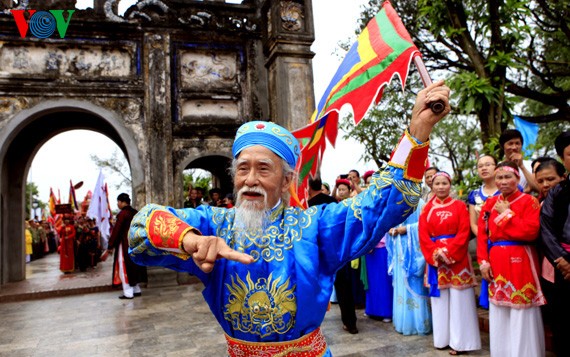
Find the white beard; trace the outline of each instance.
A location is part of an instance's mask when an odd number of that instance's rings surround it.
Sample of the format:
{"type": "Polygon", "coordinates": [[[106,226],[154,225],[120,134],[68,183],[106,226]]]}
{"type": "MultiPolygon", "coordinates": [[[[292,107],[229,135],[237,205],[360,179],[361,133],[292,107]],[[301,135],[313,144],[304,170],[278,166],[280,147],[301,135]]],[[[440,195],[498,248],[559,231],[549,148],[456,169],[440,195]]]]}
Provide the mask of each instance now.
{"type": "Polygon", "coordinates": [[[235,220],[234,224],[236,228],[242,229],[246,231],[260,233],[266,228],[269,222],[269,209],[267,206],[267,195],[265,190],[260,187],[247,187],[245,186],[236,193],[235,220]],[[243,199],[243,192],[255,192],[263,195],[263,202],[255,201],[250,201],[243,199]]]}

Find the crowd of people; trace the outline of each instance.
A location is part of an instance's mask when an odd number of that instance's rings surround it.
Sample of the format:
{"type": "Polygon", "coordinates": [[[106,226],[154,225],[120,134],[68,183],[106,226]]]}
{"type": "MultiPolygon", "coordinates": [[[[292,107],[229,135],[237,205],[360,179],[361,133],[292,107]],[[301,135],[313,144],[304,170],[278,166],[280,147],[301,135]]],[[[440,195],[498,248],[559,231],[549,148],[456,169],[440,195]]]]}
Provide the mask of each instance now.
{"type": "Polygon", "coordinates": [[[54,253],[57,249],[58,243],[58,237],[52,225],[48,221],[32,219],[25,222],[25,232],[26,254],[26,262],[28,262],[42,258],[47,254],[54,253]]]}
{"type": "Polygon", "coordinates": [[[188,194],[184,202],[183,207],[186,208],[196,208],[202,205],[207,205],[215,207],[221,207],[230,208],[234,207],[234,198],[232,193],[227,193],[224,195],[222,195],[222,189],[215,187],[208,190],[206,188],[198,186],[196,188],[189,184],[188,190],[188,194]],[[209,196],[209,199],[206,199],[206,196],[209,196]]]}
{"type": "Polygon", "coordinates": [[[77,270],[84,272],[89,268],[95,268],[99,260],[101,253],[101,239],[99,231],[94,219],[85,217],[82,215],[65,214],[63,218],[63,224],[58,230],[53,223],[47,220],[31,220],[27,221],[25,226],[26,246],[26,261],[28,262],[42,258],[48,254],[57,252],[60,256],[60,270],[65,273],[71,273],[77,270]]]}
{"type": "MultiPolygon", "coordinates": [[[[465,200],[455,197],[451,175],[433,166],[424,171],[424,188],[416,211],[404,223],[390,229],[375,247],[362,257],[345,265],[337,272],[334,293],[331,301],[339,304],[344,329],[351,333],[358,333],[355,310],[365,293],[365,316],[393,323],[395,330],[405,335],[433,333],[434,347],[441,349],[449,348],[452,356],[481,348],[477,307],[489,308],[491,355],[512,356],[540,356],[545,354],[544,324],[551,326],[556,354],[563,357],[570,349],[563,336],[568,318],[567,300],[570,276],[568,266],[570,256],[567,173],[570,169],[570,132],[563,133],[556,139],[556,150],[563,163],[552,157],[539,157],[531,162],[522,159],[523,136],[516,130],[506,130],[501,136],[499,142],[505,155],[501,162],[491,155],[479,155],[475,168],[482,185],[469,193],[465,200]],[[476,252],[469,252],[469,241],[476,243],[476,252]],[[481,276],[475,275],[477,265],[481,276]],[[476,291],[481,291],[477,302],[476,291]]],[[[352,169],[349,173],[337,176],[331,196],[319,178],[309,181],[309,194],[315,205],[344,201],[367,189],[373,171],[366,172],[361,178],[358,171],[352,169]]]]}
{"type": "Polygon", "coordinates": [[[25,225],[26,255],[27,262],[39,259],[50,253],[59,253],[59,270],[65,274],[70,274],[77,271],[84,272],[96,268],[98,263],[107,260],[109,256],[113,256],[113,264],[111,280],[113,286],[122,288],[123,294],[118,297],[122,299],[131,299],[142,295],[140,284],[147,282],[147,273],[145,267],[133,263],[128,253],[128,232],[132,219],[137,212],[131,205],[130,195],[122,192],[117,198],[118,215],[110,223],[111,228],[108,242],[103,242],[100,231],[96,224],[95,219],[86,215],[88,204],[79,212],[61,214],[62,223],[58,227],[55,220],[47,221],[28,220],[25,225]]]}
{"type": "MultiPolygon", "coordinates": [[[[544,324],[551,326],[556,355],[563,356],[570,348],[564,334],[569,315],[567,300],[570,296],[570,218],[569,210],[570,132],[562,133],[555,141],[557,154],[563,163],[553,157],[540,157],[531,162],[522,159],[523,137],[517,130],[506,130],[499,140],[505,158],[500,161],[488,154],[478,156],[475,169],[482,184],[463,198],[455,196],[451,174],[429,166],[423,173],[424,185],[415,211],[402,223],[392,227],[359,257],[344,259],[334,274],[330,301],[339,305],[344,330],[352,334],[358,334],[356,309],[364,309],[364,316],[392,324],[397,332],[406,335],[432,335],[435,349],[448,349],[451,356],[481,349],[477,307],[489,309],[490,354],[510,356],[543,356],[545,352],[544,324]],[[476,242],[476,252],[470,252],[469,242],[476,242]]],[[[58,232],[49,222],[26,221],[26,252],[29,261],[57,251],[60,255],[60,270],[65,273],[96,267],[101,255],[101,238],[94,219],[65,214],[64,224],[58,232]]],[[[122,300],[142,295],[139,283],[146,282],[146,270],[132,261],[127,249],[129,227],[137,212],[130,205],[130,197],[122,193],[118,198],[120,213],[112,232],[107,254],[116,250],[112,283],[123,287],[122,300]]],[[[378,189],[377,172],[370,170],[361,175],[356,169],[338,176],[332,189],[318,177],[308,180],[309,206],[316,207],[324,213],[328,204],[353,206],[363,191],[378,189]]],[[[190,186],[184,207],[206,211],[206,207],[234,208],[234,196],[230,193],[223,195],[219,188],[210,189],[206,201],[204,188],[190,186]]],[[[262,194],[253,189],[248,195],[255,197],[262,194]]],[[[192,273],[204,278],[199,271],[191,269],[192,273]]]]}
{"type": "MultiPolygon", "coordinates": [[[[331,356],[320,326],[334,294],[339,304],[343,327],[350,334],[358,333],[355,309],[362,302],[369,317],[392,323],[397,331],[405,335],[433,333],[434,348],[448,349],[451,356],[481,349],[476,295],[480,279],[488,285],[480,287],[480,306],[489,301],[490,347],[492,356],[545,356],[545,346],[541,306],[548,304],[554,312],[550,316],[556,353],[562,357],[570,348],[564,338],[565,325],[569,318],[570,243],[569,184],[556,160],[541,158],[532,170],[522,156],[523,137],[515,130],[505,131],[499,140],[505,156],[500,162],[489,155],[479,156],[476,169],[483,184],[464,201],[454,193],[452,176],[434,167],[425,168],[429,146],[426,142],[433,127],[449,110],[449,89],[440,81],[418,92],[409,127],[400,139],[387,166],[378,171],[366,173],[361,177],[355,169],[338,177],[332,190],[317,178],[309,181],[309,209],[289,206],[289,190],[299,156],[298,142],[285,128],[270,122],[247,122],[239,128],[232,149],[234,158],[231,169],[236,200],[233,209],[219,209],[215,196],[206,204],[197,204],[197,193],[191,188],[188,209],[177,209],[154,204],[146,205],[133,219],[129,235],[131,257],[137,264],[162,266],[196,275],[205,285],[203,296],[226,335],[229,356],[262,354],[285,355],[297,350],[311,356],[331,356]],[[429,102],[441,101],[445,109],[440,114],[429,110],[429,102]],[[472,257],[468,244],[473,238],[476,242],[476,254],[472,257]],[[428,186],[422,193],[421,180],[428,186]],[[546,289],[546,280],[553,284],[546,289]]],[[[570,131],[556,138],[555,147],[566,169],[570,171],[570,131]]]]}
{"type": "MultiPolygon", "coordinates": [[[[543,250],[538,245],[541,218],[548,226],[569,228],[551,221],[561,221],[552,209],[541,216],[540,207],[549,195],[549,191],[566,179],[565,166],[554,158],[540,157],[530,164],[521,157],[523,138],[518,130],[506,130],[499,140],[505,156],[501,162],[491,155],[479,155],[475,168],[482,184],[468,194],[465,201],[455,197],[451,175],[434,167],[428,167],[424,173],[425,185],[416,211],[403,223],[392,228],[363,256],[346,262],[336,271],[331,302],[338,303],[344,330],[352,334],[358,333],[356,309],[364,307],[364,316],[393,323],[395,330],[405,335],[433,333],[434,347],[440,349],[449,348],[451,356],[481,349],[477,305],[490,310],[490,338],[492,355],[524,356],[539,356],[545,353],[543,319],[553,326],[555,345],[558,355],[568,347],[560,336],[561,316],[556,314],[564,298],[569,298],[567,261],[560,257],[568,256],[568,244],[559,244],[562,234],[543,232],[543,250]],[[477,245],[475,257],[469,252],[469,243],[473,238],[477,245]],[[476,288],[482,279],[478,305],[476,298],[476,288]],[[479,266],[481,277],[477,277],[474,265],[479,266]]],[[[339,203],[354,197],[369,187],[374,171],[368,171],[361,177],[357,169],[338,176],[332,189],[318,177],[309,180],[309,206],[339,203]]],[[[196,208],[201,205],[234,208],[233,195],[228,193],[222,200],[222,190],[215,188],[209,191],[209,200],[204,200],[204,189],[190,187],[185,208],[196,208]]],[[[569,133],[564,133],[556,142],[558,153],[570,171],[569,133]]]]}

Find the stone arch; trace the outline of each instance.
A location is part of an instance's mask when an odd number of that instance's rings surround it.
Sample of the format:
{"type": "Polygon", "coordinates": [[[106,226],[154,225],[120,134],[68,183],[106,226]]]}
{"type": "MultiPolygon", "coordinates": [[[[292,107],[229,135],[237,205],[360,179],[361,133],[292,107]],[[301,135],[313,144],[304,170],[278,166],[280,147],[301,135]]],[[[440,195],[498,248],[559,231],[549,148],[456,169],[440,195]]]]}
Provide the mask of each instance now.
{"type": "Polygon", "coordinates": [[[133,133],[125,127],[120,117],[115,113],[86,101],[64,99],[45,101],[31,108],[23,110],[10,119],[0,132],[0,161],[2,165],[0,175],[0,262],[0,283],[25,280],[24,239],[24,200],[26,179],[33,158],[42,145],[54,136],[63,132],[76,129],[83,129],[95,131],[107,136],[119,146],[129,162],[133,184],[133,199],[144,193],[144,175],[141,158],[133,133]]]}
{"type": "Polygon", "coordinates": [[[190,157],[182,162],[180,166],[180,173],[185,170],[194,168],[201,169],[208,171],[219,180],[219,186],[225,193],[233,192],[233,183],[228,170],[231,164],[232,156],[224,152],[205,152],[198,155],[190,157]]]}

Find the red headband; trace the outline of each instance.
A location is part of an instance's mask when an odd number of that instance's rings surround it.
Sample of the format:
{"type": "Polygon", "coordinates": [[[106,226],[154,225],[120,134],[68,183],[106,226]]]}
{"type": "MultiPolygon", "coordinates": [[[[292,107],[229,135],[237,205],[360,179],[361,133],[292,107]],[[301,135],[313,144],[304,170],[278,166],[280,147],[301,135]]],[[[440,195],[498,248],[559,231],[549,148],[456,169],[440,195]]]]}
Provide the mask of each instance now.
{"type": "Polygon", "coordinates": [[[433,175],[433,179],[434,179],[439,176],[440,176],[444,177],[448,179],[451,184],[452,180],[449,174],[443,171],[439,171],[433,175]]]}
{"type": "Polygon", "coordinates": [[[496,167],[495,173],[496,175],[497,171],[502,170],[514,173],[519,179],[520,177],[520,175],[518,170],[516,170],[509,166],[501,166],[497,168],[496,167]]]}

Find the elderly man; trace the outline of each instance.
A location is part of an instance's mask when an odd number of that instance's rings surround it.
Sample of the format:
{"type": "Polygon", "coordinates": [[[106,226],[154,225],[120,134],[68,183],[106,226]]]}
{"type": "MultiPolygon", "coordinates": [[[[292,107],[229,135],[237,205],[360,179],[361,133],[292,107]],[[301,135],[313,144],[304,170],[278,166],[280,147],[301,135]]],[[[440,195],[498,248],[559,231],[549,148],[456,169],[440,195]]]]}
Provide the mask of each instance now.
{"type": "Polygon", "coordinates": [[[204,296],[226,336],[229,356],[331,356],[320,328],[328,305],[336,271],[348,262],[366,253],[375,246],[388,229],[399,224],[413,211],[419,200],[420,186],[428,151],[428,137],[433,127],[450,109],[448,101],[449,90],[441,80],[418,93],[409,128],[400,141],[386,170],[374,174],[370,187],[361,194],[337,204],[314,206],[306,210],[288,206],[287,194],[291,183],[295,178],[293,169],[299,156],[299,142],[284,128],[269,122],[250,122],[239,127],[233,147],[234,160],[232,170],[237,207],[230,209],[202,206],[194,210],[147,205],[134,217],[130,233],[130,250],[134,261],[140,264],[159,265],[197,275],[205,285],[204,296]],[[427,104],[438,100],[445,102],[445,112],[435,115],[427,104]]]}
{"type": "Polygon", "coordinates": [[[521,185],[525,192],[530,193],[528,192],[534,191],[539,192],[539,190],[529,165],[529,161],[524,160],[522,149],[524,144],[522,134],[517,129],[508,129],[503,131],[499,138],[499,144],[505,155],[505,161],[512,161],[516,163],[519,168],[520,185],[521,185]]]}

